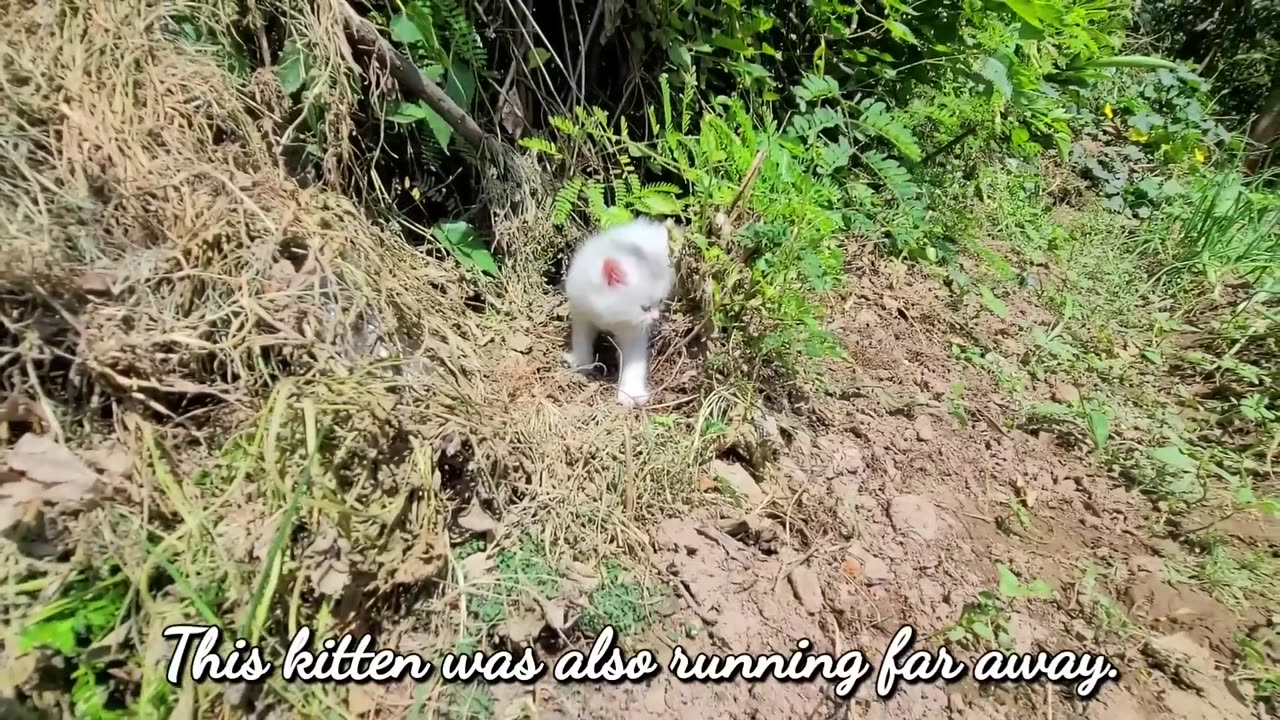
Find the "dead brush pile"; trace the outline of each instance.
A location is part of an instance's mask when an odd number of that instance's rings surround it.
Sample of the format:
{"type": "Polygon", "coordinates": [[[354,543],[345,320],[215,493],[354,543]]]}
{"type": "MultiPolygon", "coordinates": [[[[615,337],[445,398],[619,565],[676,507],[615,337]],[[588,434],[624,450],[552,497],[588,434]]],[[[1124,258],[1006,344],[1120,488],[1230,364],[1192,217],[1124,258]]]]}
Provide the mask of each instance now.
{"type": "MultiPolygon", "coordinates": [[[[225,23],[217,5],[151,0],[62,0],[32,4],[6,1],[0,33],[0,422],[0,551],[7,582],[0,604],[10,622],[1,642],[9,672],[0,688],[0,706],[100,718],[124,706],[183,718],[238,703],[302,718],[371,699],[339,685],[289,686],[274,673],[264,686],[169,686],[163,675],[174,646],[160,631],[171,624],[210,624],[252,642],[278,663],[291,636],[304,624],[320,637],[374,631],[381,646],[434,653],[521,637],[516,619],[530,612],[560,636],[588,614],[602,556],[627,550],[643,552],[647,520],[687,512],[697,469],[714,449],[732,443],[730,398],[690,398],[649,424],[619,413],[601,388],[559,369],[555,294],[532,279],[539,269],[515,267],[484,315],[465,308],[460,275],[410,250],[340,194],[294,184],[277,159],[282,115],[270,75],[234,76],[208,51],[179,40],[173,17],[225,23]],[[521,572],[564,577],[597,574],[577,586],[539,586],[564,612],[534,601],[521,572]],[[478,555],[452,547],[478,536],[490,550],[478,555]]],[[[654,381],[688,372],[678,356],[661,360],[654,381]]],[[[608,582],[647,582],[629,574],[608,582]]]]}
{"type": "MultiPolygon", "coordinates": [[[[438,497],[437,445],[460,453],[461,438],[479,436],[472,411],[474,362],[456,274],[415,254],[342,197],[320,189],[301,189],[281,171],[268,126],[270,107],[205,53],[177,42],[169,17],[197,17],[210,8],[134,0],[89,0],[85,2],[5,3],[0,52],[0,370],[4,390],[0,509],[7,540],[0,548],[9,590],[0,601],[11,624],[2,644],[8,666],[26,670],[9,676],[0,698],[87,718],[104,709],[137,703],[153,712],[221,703],[216,686],[175,695],[162,676],[172,645],[159,631],[172,623],[214,624],[272,649],[303,621],[322,634],[354,618],[352,602],[363,603],[361,622],[378,624],[377,599],[415,592],[438,575],[424,554],[447,520],[438,497]],[[410,361],[392,364],[379,358],[404,354],[410,361]]],[[[315,700],[272,682],[298,712],[315,700]]]]}

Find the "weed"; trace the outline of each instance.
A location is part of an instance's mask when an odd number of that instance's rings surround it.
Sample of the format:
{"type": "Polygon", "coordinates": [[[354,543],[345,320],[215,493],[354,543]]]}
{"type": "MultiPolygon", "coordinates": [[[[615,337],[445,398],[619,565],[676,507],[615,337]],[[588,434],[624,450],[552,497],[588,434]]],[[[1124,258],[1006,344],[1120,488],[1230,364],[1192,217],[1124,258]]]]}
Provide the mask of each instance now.
{"type": "Polygon", "coordinates": [[[966,605],[959,620],[947,633],[947,638],[953,642],[972,642],[976,639],[1005,650],[1013,650],[1013,640],[1009,633],[1007,603],[1031,599],[1046,600],[1052,598],[1054,592],[1042,578],[1025,585],[1005,564],[997,563],[998,584],[996,592],[986,591],[979,592],[976,600],[966,605]]]}
{"type": "Polygon", "coordinates": [[[1133,632],[1135,628],[1122,607],[1099,587],[1099,578],[1104,573],[1103,569],[1091,563],[1077,586],[1077,593],[1083,605],[1092,609],[1095,626],[1101,632],[1124,637],[1133,632]]]}

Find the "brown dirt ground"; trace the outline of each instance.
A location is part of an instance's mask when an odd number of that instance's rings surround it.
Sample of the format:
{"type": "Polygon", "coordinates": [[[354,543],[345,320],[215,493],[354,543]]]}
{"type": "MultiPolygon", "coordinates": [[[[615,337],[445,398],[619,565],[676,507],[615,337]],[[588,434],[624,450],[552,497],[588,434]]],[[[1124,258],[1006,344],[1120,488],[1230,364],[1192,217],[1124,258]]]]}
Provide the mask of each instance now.
{"type": "MultiPolygon", "coordinates": [[[[831,367],[832,394],[780,419],[786,446],[769,476],[756,478],[774,512],[734,518],[706,516],[670,519],[647,529],[661,566],[680,579],[686,592],[642,646],[654,649],[664,669],[644,684],[560,686],[547,676],[536,687],[500,686],[496,692],[498,717],[511,717],[522,708],[536,708],[536,717],[591,718],[1011,718],[1032,715],[1059,718],[1255,718],[1247,693],[1228,679],[1235,630],[1250,622],[1195,588],[1169,584],[1161,574],[1160,545],[1141,526],[1146,502],[1128,493],[1064,437],[1005,428],[1004,393],[985,372],[951,358],[948,339],[973,332],[1016,355],[1019,323],[1045,315],[1034,303],[1017,302],[1008,320],[949,304],[940,284],[915,272],[866,264],[831,322],[850,352],[852,363],[831,367]],[[829,683],[681,683],[665,670],[676,636],[686,652],[791,652],[800,639],[810,639],[815,650],[838,653],[860,648],[876,667],[894,632],[905,623],[917,629],[916,647],[948,644],[943,635],[980,591],[996,588],[995,562],[1004,562],[1024,581],[1042,577],[1054,588],[1053,600],[1010,603],[1009,631],[1016,649],[1105,653],[1122,674],[1090,702],[1077,701],[1068,686],[981,686],[966,678],[954,684],[902,684],[888,702],[874,696],[874,670],[849,703],[834,700],[829,683]],[[1105,632],[1097,621],[1094,591],[1113,599],[1138,630],[1130,633],[1105,632]],[[1001,523],[1015,497],[1035,516],[1030,528],[1007,532],[1001,523]],[[962,380],[969,422],[962,426],[947,410],[948,388],[962,380]],[[1145,637],[1180,660],[1174,664],[1149,661],[1145,637]],[[1079,586],[1089,566],[1098,567],[1096,591],[1079,586]],[[1191,674],[1167,668],[1193,667],[1191,674]]],[[[966,661],[976,653],[954,644],[952,654],[966,661]]],[[[1047,386],[1031,390],[1049,400],[1047,386]]]]}

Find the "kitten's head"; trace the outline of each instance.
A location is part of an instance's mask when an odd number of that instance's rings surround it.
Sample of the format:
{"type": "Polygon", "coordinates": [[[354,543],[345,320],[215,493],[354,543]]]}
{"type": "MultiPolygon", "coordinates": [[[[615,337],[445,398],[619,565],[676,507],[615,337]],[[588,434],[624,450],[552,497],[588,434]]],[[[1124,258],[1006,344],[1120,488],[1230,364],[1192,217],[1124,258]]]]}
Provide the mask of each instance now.
{"type": "Polygon", "coordinates": [[[670,266],[668,225],[645,218],[639,218],[615,229],[618,239],[617,247],[618,255],[610,255],[603,260],[600,271],[604,284],[635,305],[636,317],[642,325],[651,325],[659,319],[663,302],[670,292],[673,282],[673,274],[670,266]]]}

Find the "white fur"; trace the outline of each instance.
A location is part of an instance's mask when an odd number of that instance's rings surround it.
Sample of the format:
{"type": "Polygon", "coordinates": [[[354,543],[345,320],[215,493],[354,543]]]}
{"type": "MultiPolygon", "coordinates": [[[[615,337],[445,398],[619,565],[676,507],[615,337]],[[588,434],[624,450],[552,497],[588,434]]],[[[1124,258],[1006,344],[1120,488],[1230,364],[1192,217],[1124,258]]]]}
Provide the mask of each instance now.
{"type": "Polygon", "coordinates": [[[572,327],[571,347],[562,357],[571,368],[580,369],[593,365],[593,342],[598,332],[605,331],[612,335],[619,350],[620,360],[618,402],[628,408],[643,406],[650,396],[647,384],[649,330],[660,315],[661,305],[672,289],[674,274],[670,264],[668,228],[650,219],[640,218],[593,235],[575,252],[566,274],[565,291],[570,307],[572,327]],[[604,270],[605,259],[614,259],[623,270],[624,284],[612,286],[607,284],[604,270]]]}

